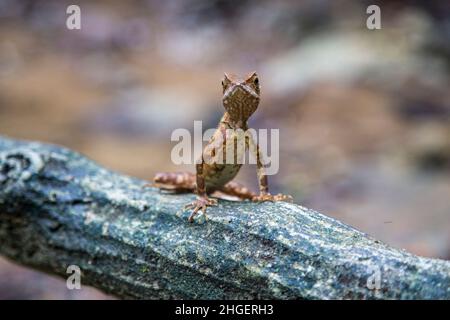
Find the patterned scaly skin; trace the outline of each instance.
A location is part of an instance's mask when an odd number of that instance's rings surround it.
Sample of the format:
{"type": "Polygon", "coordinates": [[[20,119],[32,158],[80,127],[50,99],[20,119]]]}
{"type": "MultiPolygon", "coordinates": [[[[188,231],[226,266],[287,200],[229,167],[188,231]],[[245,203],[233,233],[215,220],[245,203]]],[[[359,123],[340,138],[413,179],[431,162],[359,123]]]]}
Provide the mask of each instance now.
{"type": "Polygon", "coordinates": [[[152,185],[165,190],[171,190],[177,192],[196,192],[198,196],[196,200],[184,207],[193,209],[188,221],[192,222],[199,210],[206,214],[206,207],[217,205],[217,200],[209,197],[208,194],[217,191],[244,199],[249,199],[257,202],[266,201],[292,201],[292,197],[287,195],[270,195],[268,188],[268,180],[265,172],[259,147],[254,141],[251,135],[245,136],[245,148],[239,148],[236,142],[238,137],[237,129],[242,129],[244,133],[248,128],[247,120],[257,109],[260,99],[260,87],[257,73],[253,72],[243,78],[226,74],[222,82],[223,94],[222,102],[226,111],[220,121],[216,131],[205,147],[201,157],[196,165],[196,174],[184,172],[166,173],[159,173],[155,175],[152,185]],[[247,149],[256,154],[257,164],[257,171],[260,193],[256,195],[241,184],[231,181],[238,173],[242,165],[240,160],[247,149]],[[223,151],[223,161],[218,161],[217,150],[223,151]],[[235,156],[229,161],[225,161],[227,154],[235,156]]]}

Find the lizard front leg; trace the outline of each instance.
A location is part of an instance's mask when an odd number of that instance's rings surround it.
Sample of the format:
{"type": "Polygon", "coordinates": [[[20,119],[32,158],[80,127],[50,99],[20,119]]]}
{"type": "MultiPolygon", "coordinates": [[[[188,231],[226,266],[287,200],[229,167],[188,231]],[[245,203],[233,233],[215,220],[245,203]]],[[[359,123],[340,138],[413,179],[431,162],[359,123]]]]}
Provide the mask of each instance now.
{"type": "Polygon", "coordinates": [[[258,202],[271,201],[279,201],[292,202],[293,200],[292,196],[288,195],[281,194],[273,195],[269,193],[268,182],[268,178],[265,172],[263,161],[262,162],[263,157],[259,147],[259,144],[255,144],[252,136],[248,135],[246,138],[246,145],[250,152],[251,152],[256,156],[257,164],[257,171],[258,181],[260,192],[260,194],[252,198],[252,201],[258,202]]]}
{"type": "Polygon", "coordinates": [[[193,202],[186,205],[184,209],[194,209],[188,219],[189,222],[193,222],[195,215],[200,211],[206,216],[206,210],[207,206],[213,206],[217,205],[217,199],[212,199],[207,196],[205,184],[204,167],[204,161],[202,156],[202,162],[196,165],[196,191],[198,198],[193,202]]]}

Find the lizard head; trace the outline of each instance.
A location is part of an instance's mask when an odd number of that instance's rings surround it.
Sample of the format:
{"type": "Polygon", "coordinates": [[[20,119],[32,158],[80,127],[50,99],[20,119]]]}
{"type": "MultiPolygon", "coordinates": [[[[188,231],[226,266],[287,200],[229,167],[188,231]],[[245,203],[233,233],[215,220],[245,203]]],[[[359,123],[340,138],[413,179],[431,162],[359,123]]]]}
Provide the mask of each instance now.
{"type": "Polygon", "coordinates": [[[258,76],[255,71],[243,78],[237,77],[237,76],[225,73],[222,83],[223,89],[223,105],[230,117],[233,121],[245,123],[248,119],[257,109],[260,99],[260,88],[258,76]]]}

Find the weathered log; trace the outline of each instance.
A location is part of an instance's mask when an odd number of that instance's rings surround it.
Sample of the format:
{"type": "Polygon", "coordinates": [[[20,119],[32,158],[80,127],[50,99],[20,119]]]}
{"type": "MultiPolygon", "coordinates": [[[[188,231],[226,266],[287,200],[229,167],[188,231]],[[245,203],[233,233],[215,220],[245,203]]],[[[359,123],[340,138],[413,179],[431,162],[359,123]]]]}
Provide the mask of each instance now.
{"type": "Polygon", "coordinates": [[[0,253],[17,262],[41,270],[66,277],[66,267],[77,264],[82,270],[82,284],[91,285],[119,297],[134,298],[252,299],[259,298],[292,299],[373,299],[450,299],[450,262],[420,257],[390,247],[332,218],[295,204],[281,203],[261,203],[220,201],[218,207],[209,208],[207,222],[201,216],[194,224],[187,221],[189,213],[182,210],[183,205],[194,199],[194,194],[176,195],[164,194],[153,188],[143,188],[145,182],[103,168],[77,153],[61,147],[39,143],[18,141],[0,137],[0,253]]]}

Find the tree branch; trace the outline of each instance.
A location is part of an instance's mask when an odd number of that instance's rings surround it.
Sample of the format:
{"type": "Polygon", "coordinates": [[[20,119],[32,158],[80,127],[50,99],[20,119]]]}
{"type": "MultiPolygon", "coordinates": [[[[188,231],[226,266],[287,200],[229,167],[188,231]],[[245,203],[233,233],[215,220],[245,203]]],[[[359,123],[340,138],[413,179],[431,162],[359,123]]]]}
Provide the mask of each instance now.
{"type": "Polygon", "coordinates": [[[77,264],[83,272],[82,284],[88,284],[120,297],[142,298],[245,299],[249,298],[362,299],[372,298],[397,299],[450,299],[450,262],[419,257],[390,247],[336,220],[298,205],[285,203],[261,203],[220,201],[219,206],[208,208],[208,222],[201,219],[192,224],[187,222],[188,213],[182,210],[183,205],[194,199],[194,195],[168,195],[151,188],[142,188],[145,182],[110,171],[65,148],[33,142],[22,142],[0,137],[0,253],[19,263],[66,277],[66,267],[77,264]]]}

